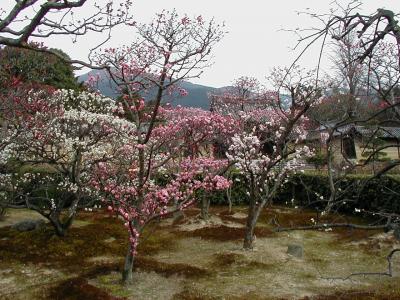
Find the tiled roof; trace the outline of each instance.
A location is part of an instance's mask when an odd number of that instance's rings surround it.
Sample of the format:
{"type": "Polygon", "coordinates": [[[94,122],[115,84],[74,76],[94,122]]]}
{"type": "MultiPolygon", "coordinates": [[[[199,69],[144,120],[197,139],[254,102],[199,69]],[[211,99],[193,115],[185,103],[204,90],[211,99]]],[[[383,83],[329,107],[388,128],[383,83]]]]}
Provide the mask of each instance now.
{"type": "MultiPolygon", "coordinates": [[[[400,127],[395,127],[367,126],[363,126],[345,125],[347,126],[342,126],[336,129],[333,135],[338,136],[348,133],[352,131],[359,134],[363,136],[369,136],[374,135],[378,136],[382,138],[395,138],[400,139],[400,127]]],[[[313,130],[307,131],[307,139],[309,140],[320,139],[322,133],[327,132],[328,126],[320,126],[320,128],[313,130]]]]}

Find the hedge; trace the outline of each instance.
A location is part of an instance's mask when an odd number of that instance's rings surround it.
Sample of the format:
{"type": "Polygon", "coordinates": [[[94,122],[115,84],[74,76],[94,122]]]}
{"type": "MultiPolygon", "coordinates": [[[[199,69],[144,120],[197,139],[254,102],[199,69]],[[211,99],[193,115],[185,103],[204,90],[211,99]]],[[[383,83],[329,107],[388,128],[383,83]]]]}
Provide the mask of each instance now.
{"type": "MultiPolygon", "coordinates": [[[[400,214],[400,176],[393,175],[389,175],[371,179],[369,175],[350,175],[340,182],[339,187],[342,191],[346,191],[346,197],[345,204],[340,206],[339,210],[343,212],[354,212],[355,208],[370,211],[384,211],[400,214]]],[[[274,204],[282,204],[319,209],[323,209],[330,194],[328,176],[323,174],[307,173],[300,173],[290,177],[287,183],[282,186],[274,200],[274,204]],[[324,200],[319,199],[323,197],[324,200]]],[[[243,175],[234,172],[232,179],[233,183],[231,190],[231,197],[233,205],[247,205],[249,200],[243,175]]],[[[52,175],[56,177],[55,184],[59,183],[63,177],[46,167],[30,166],[19,166],[17,176],[20,176],[27,172],[32,173],[40,173],[43,175],[52,175]]],[[[212,205],[228,205],[227,195],[225,191],[209,192],[208,196],[212,205]]],[[[22,186],[23,190],[32,194],[30,195],[39,196],[46,191],[36,182],[31,182],[22,186]]],[[[67,207],[73,195],[67,192],[58,191],[54,188],[50,187],[47,191],[48,195],[54,198],[65,198],[67,207]]],[[[164,185],[169,181],[169,177],[161,176],[155,181],[159,184],[164,185]]]]}
{"type": "MultiPolygon", "coordinates": [[[[342,191],[346,191],[345,195],[346,199],[343,199],[341,206],[337,208],[343,212],[354,212],[355,208],[370,211],[382,211],[400,213],[400,180],[399,176],[393,176],[389,175],[371,179],[369,175],[351,175],[340,181],[338,186],[342,191]]],[[[282,186],[274,200],[274,204],[283,204],[320,209],[323,209],[330,194],[329,183],[328,176],[319,174],[306,174],[297,174],[290,177],[287,183],[282,186]]],[[[233,177],[233,182],[231,198],[234,205],[245,205],[249,203],[249,198],[247,194],[245,181],[241,175],[235,174],[233,177]]],[[[211,204],[218,205],[227,205],[228,203],[226,192],[215,192],[210,195],[211,204]]]]}

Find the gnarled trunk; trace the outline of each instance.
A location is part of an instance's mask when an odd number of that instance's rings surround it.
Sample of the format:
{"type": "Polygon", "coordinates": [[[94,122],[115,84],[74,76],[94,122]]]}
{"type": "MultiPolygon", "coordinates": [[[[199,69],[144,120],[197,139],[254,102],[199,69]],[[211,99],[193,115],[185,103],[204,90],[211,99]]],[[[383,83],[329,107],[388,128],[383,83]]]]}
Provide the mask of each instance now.
{"type": "Polygon", "coordinates": [[[53,227],[57,236],[61,237],[65,236],[67,231],[71,226],[74,220],[75,219],[77,206],[80,200],[80,196],[78,196],[73,202],[71,205],[70,210],[71,210],[69,214],[64,218],[62,218],[61,211],[58,209],[52,211],[49,215],[41,214],[49,220],[53,227]]]}
{"type": "Polygon", "coordinates": [[[62,237],[64,237],[66,233],[67,228],[64,227],[64,224],[62,224],[59,218],[59,215],[55,216],[56,215],[50,215],[48,218],[54,229],[57,236],[62,237]]]}
{"type": "Polygon", "coordinates": [[[55,231],[56,235],[60,237],[64,237],[65,236],[68,229],[69,229],[73,222],[75,215],[75,214],[68,217],[65,222],[62,222],[60,218],[60,214],[51,214],[51,215],[47,217],[50,222],[52,225],[55,231]]]}

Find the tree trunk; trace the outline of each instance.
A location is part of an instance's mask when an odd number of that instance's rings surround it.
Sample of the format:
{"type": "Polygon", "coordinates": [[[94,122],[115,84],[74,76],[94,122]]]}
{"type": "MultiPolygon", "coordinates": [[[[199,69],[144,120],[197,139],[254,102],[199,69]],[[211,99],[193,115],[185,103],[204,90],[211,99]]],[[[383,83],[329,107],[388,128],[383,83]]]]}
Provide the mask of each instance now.
{"type": "Polygon", "coordinates": [[[226,190],[226,194],[229,206],[229,213],[233,212],[232,211],[232,200],[231,196],[232,192],[232,187],[230,187],[226,190]]]}
{"type": "Polygon", "coordinates": [[[258,216],[257,209],[257,207],[254,199],[251,199],[250,202],[247,220],[243,247],[245,250],[249,250],[253,249],[254,235],[254,231],[258,216]]]}
{"type": "Polygon", "coordinates": [[[68,230],[71,226],[77,214],[78,203],[79,204],[81,200],[81,192],[78,192],[78,193],[75,200],[71,203],[71,205],[69,209],[69,213],[65,219],[63,224],[64,230],[68,230]]]}
{"type": "Polygon", "coordinates": [[[186,217],[183,211],[184,210],[179,209],[179,204],[177,200],[175,200],[174,205],[174,209],[175,207],[176,211],[174,211],[172,217],[173,215],[173,220],[175,221],[182,220],[186,217]]]}
{"type": "Polygon", "coordinates": [[[6,208],[5,207],[1,207],[0,205],[0,219],[1,221],[3,217],[4,217],[6,212],[6,208]]]}
{"type": "Polygon", "coordinates": [[[126,256],[122,273],[122,283],[125,284],[131,284],[133,280],[133,270],[134,260],[134,256],[132,253],[132,248],[130,243],[128,249],[126,256]]]}
{"type": "Polygon", "coordinates": [[[209,207],[210,203],[209,199],[205,193],[202,197],[201,204],[201,219],[208,221],[209,219],[209,207]]]}
{"type": "Polygon", "coordinates": [[[61,216],[59,212],[53,212],[48,216],[44,215],[50,222],[54,229],[57,236],[61,237],[65,236],[68,229],[69,229],[73,222],[76,215],[76,212],[75,212],[68,216],[68,218],[63,223],[61,220],[61,216]]]}
{"type": "Polygon", "coordinates": [[[334,204],[336,197],[336,189],[334,179],[335,173],[334,175],[333,164],[333,157],[331,141],[332,132],[329,132],[329,137],[327,141],[327,157],[328,177],[330,190],[330,194],[328,202],[325,208],[325,213],[329,214],[334,205],[334,204]]]}
{"type": "Polygon", "coordinates": [[[75,213],[71,215],[70,215],[67,220],[66,219],[64,223],[62,223],[62,226],[65,232],[70,228],[75,218],[76,213],[75,213]]]}

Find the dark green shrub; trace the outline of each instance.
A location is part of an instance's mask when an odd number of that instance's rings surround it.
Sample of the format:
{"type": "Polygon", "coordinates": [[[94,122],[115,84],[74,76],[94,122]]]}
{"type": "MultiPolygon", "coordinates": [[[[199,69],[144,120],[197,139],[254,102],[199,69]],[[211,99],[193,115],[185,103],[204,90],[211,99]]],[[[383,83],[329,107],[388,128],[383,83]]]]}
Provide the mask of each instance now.
{"type": "MultiPolygon", "coordinates": [[[[244,205],[249,203],[249,196],[247,195],[245,179],[243,175],[237,173],[232,176],[233,183],[231,187],[231,199],[233,205],[244,205]]],[[[211,203],[213,205],[228,205],[228,200],[227,196],[226,191],[219,191],[210,193],[211,203]]]]}
{"type": "MultiPolygon", "coordinates": [[[[400,180],[398,176],[385,176],[371,179],[371,175],[350,175],[339,182],[339,189],[345,192],[344,197],[339,206],[335,207],[340,211],[350,213],[354,212],[355,208],[370,211],[382,211],[400,213],[400,180]]],[[[276,204],[289,205],[319,209],[324,209],[330,194],[328,175],[324,174],[309,174],[305,173],[291,176],[285,184],[281,188],[274,202],[276,204]]],[[[239,174],[235,174],[232,179],[233,183],[232,187],[232,201],[234,205],[247,205],[249,202],[249,196],[247,195],[246,184],[243,176],[239,174]]],[[[227,197],[225,191],[210,194],[211,205],[228,205],[227,197]]]]}

